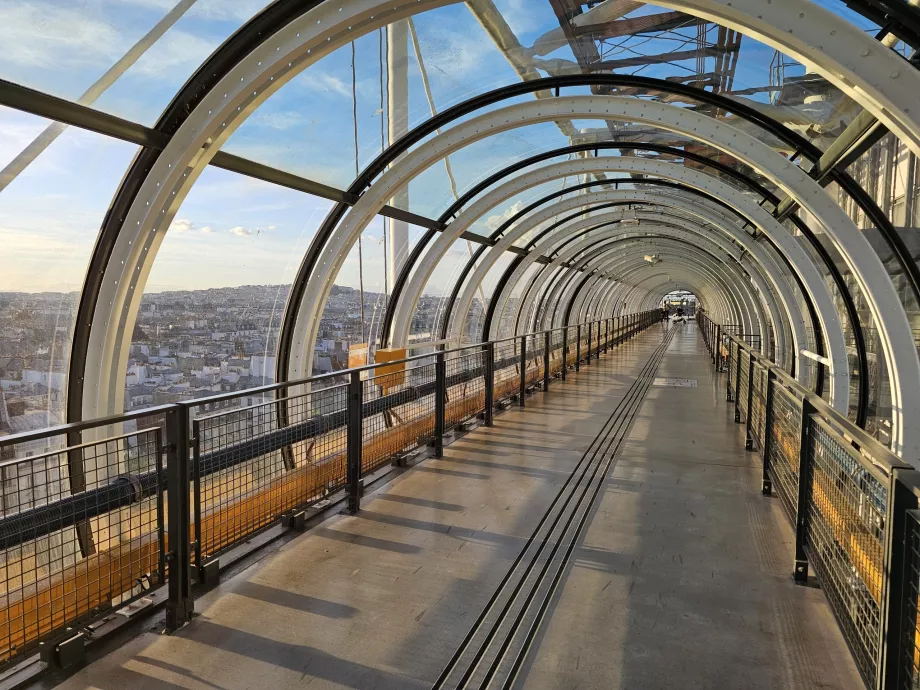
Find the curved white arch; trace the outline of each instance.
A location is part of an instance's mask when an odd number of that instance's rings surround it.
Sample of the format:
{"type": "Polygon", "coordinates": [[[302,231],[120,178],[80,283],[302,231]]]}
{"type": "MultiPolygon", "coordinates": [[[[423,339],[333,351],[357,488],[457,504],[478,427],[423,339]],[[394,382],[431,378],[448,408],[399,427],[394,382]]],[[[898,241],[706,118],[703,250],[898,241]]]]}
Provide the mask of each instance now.
{"type": "MultiPolygon", "coordinates": [[[[659,238],[676,238],[707,249],[709,255],[718,255],[720,251],[739,264],[743,250],[733,247],[722,236],[708,237],[701,233],[655,224],[638,226],[603,228],[589,233],[556,256],[547,268],[551,269],[569,263],[581,252],[598,247],[606,240],[614,238],[628,240],[617,244],[616,250],[619,258],[642,261],[641,256],[648,252],[648,248],[657,246],[659,238]],[[645,248],[633,255],[629,253],[635,248],[645,248]]],[[[514,322],[518,322],[517,315],[523,312],[528,314],[533,311],[533,305],[542,285],[542,279],[549,276],[545,270],[534,283],[525,300],[519,301],[514,322]]],[[[619,280],[617,273],[610,275],[613,266],[603,265],[604,257],[598,257],[596,263],[599,273],[598,277],[619,280]]],[[[579,221],[568,229],[574,231],[582,227],[591,227],[604,218],[600,216],[579,221]]],[[[739,277],[734,266],[727,262],[718,268],[734,276],[732,283],[739,277]]],[[[463,311],[457,311],[457,323],[463,323],[463,311]]],[[[494,322],[491,337],[497,335],[494,322]]],[[[543,299],[553,301],[552,293],[543,299]]],[[[614,217],[621,214],[606,214],[614,217]]],[[[499,308],[505,308],[503,303],[499,308]]]]}
{"type": "MultiPolygon", "coordinates": [[[[774,263],[766,250],[749,235],[733,224],[722,228],[718,227],[719,219],[707,211],[695,210],[693,214],[714,226],[711,233],[705,233],[702,225],[697,228],[687,219],[677,216],[667,216],[660,211],[631,210],[627,211],[611,211],[588,218],[587,222],[578,221],[559,227],[542,239],[512,273],[511,277],[500,294],[492,298],[500,300],[494,312],[499,317],[494,321],[490,338],[500,337],[498,327],[503,321],[503,314],[511,294],[518,282],[539,255],[553,252],[556,243],[565,238],[563,233],[576,232],[594,223],[611,222],[624,215],[634,218],[678,226],[706,237],[710,235],[730,237],[757,259],[756,263],[745,258],[758,276],[765,275],[783,300],[789,323],[779,317],[772,293],[761,283],[758,288],[767,300],[775,323],[779,326],[776,335],[782,342],[780,365],[786,366],[786,329],[790,329],[790,336],[803,346],[806,341],[804,321],[796,306],[796,300],[783,276],[785,272],[774,263]],[[789,324],[796,330],[793,334],[789,324]]],[[[567,211],[611,201],[631,201],[662,205],[675,202],[669,196],[647,191],[621,190],[592,193],[558,202],[527,218],[514,227],[493,247],[484,254],[458,300],[454,314],[468,313],[476,289],[503,251],[525,234],[541,223],[567,211]]],[[[418,302],[405,300],[398,308],[414,314],[418,302]]],[[[394,342],[404,342],[408,337],[408,332],[394,334],[394,342]]],[[[449,337],[454,338],[458,336],[456,317],[449,337]]],[[[528,313],[525,303],[519,303],[518,313],[528,313]]]]}
{"type": "MultiPolygon", "coordinates": [[[[566,176],[602,172],[625,172],[674,180],[704,191],[731,204],[773,238],[800,276],[817,308],[828,343],[828,351],[833,362],[832,390],[848,390],[848,361],[844,337],[837,313],[827,285],[802,247],[773,217],[750,198],[732,187],[702,172],[662,161],[631,158],[605,157],[575,160],[548,165],[513,179],[497,187],[473,204],[443,233],[437,238],[420,262],[404,293],[404,305],[413,305],[419,298],[440,257],[472,220],[485,213],[496,204],[537,185],[566,176]]],[[[408,332],[408,315],[399,306],[393,332],[395,336],[408,332]]],[[[834,397],[842,407],[843,393],[834,397]]],[[[758,261],[763,264],[764,251],[759,251],[758,261]]],[[[693,214],[701,215],[698,209],[687,209],[693,214]]],[[[795,321],[794,311],[789,318],[795,321]]],[[[737,227],[720,225],[732,229],[737,227]]]]}
{"type": "MultiPolygon", "coordinates": [[[[189,118],[181,125],[150,172],[123,223],[123,230],[107,263],[102,290],[95,309],[86,365],[83,406],[85,419],[113,412],[122,407],[124,364],[141,294],[160,240],[154,233],[166,231],[190,185],[226,138],[276,89],[315,61],[352,39],[404,16],[452,3],[435,0],[345,0],[339,3],[323,3],[291,23],[234,67],[201,101],[189,118]]],[[[712,19],[780,48],[835,83],[849,96],[864,104],[918,153],[920,76],[878,43],[841,18],[804,0],[774,0],[765,19],[762,0],[672,0],[659,3],[712,19]]],[[[910,378],[893,386],[893,390],[914,382],[910,378]]],[[[917,455],[912,444],[910,457],[917,455]]]]}
{"type": "MultiPolygon", "coordinates": [[[[763,314],[755,305],[749,292],[739,285],[740,278],[725,264],[720,265],[715,262],[711,255],[703,250],[682,246],[675,247],[666,237],[652,238],[651,247],[659,248],[659,253],[675,258],[682,256],[693,259],[688,264],[708,275],[716,290],[722,292],[734,301],[746,329],[753,330],[756,323],[759,327],[763,322],[763,314]]],[[[609,253],[602,253],[583,266],[585,271],[596,270],[599,275],[612,272],[625,284],[636,286],[628,280],[630,267],[653,267],[642,259],[641,252],[619,254],[611,257],[609,253]]],[[[557,300],[558,307],[562,307],[564,313],[569,303],[575,296],[572,292],[579,281],[575,280],[568,285],[562,297],[557,300]]],[[[673,264],[666,270],[672,273],[677,273],[688,268],[688,265],[673,264]]],[[[576,312],[576,320],[582,320],[583,312],[578,309],[576,302],[572,310],[576,312]]],[[[582,288],[579,295],[579,300],[583,299],[586,291],[582,288]]],[[[644,245],[637,243],[636,248],[644,245]]],[[[660,271],[662,266],[655,265],[660,271]]]]}

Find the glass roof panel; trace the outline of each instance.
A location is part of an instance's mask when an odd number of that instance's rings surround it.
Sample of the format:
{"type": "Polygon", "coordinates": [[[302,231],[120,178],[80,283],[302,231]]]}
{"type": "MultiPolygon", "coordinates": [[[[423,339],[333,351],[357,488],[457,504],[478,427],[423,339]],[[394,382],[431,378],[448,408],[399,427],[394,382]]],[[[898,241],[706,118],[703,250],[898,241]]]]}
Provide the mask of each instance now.
{"type": "MultiPolygon", "coordinates": [[[[858,111],[837,89],[765,45],[694,18],[648,5],[618,19],[578,30],[594,48],[595,62],[578,64],[549,3],[528,3],[526,11],[502,5],[504,22],[500,26],[473,7],[455,4],[415,15],[406,45],[408,89],[407,121],[410,128],[453,105],[491,89],[518,83],[523,79],[575,73],[623,73],[652,77],[737,99],[825,148],[858,111]]],[[[346,187],[354,177],[355,168],[363,169],[393,137],[389,127],[400,115],[389,111],[387,100],[388,81],[398,70],[387,63],[388,32],[382,30],[359,38],[353,46],[347,45],[322,59],[276,93],[231,136],[224,149],[334,186],[346,187]]],[[[687,96],[623,88],[571,87],[562,93],[610,93],[662,100],[728,120],[787,155],[793,148],[739,117],[687,96]]],[[[562,123],[554,129],[546,128],[547,140],[534,140],[533,151],[584,139],[578,127],[562,123]]],[[[550,91],[493,104],[449,125],[519,101],[554,96],[550,91]]]]}
{"type": "MultiPolygon", "coordinates": [[[[30,167],[6,184],[0,195],[0,377],[12,382],[4,393],[12,416],[13,431],[24,431],[64,422],[64,402],[73,324],[90,257],[102,222],[123,173],[138,148],[82,129],[61,127],[58,138],[40,152],[30,167]]],[[[53,123],[0,106],[0,163],[5,164],[14,159],[29,140],[53,123]]]]}
{"type": "Polygon", "coordinates": [[[185,82],[214,49],[267,4],[267,0],[92,0],[76,3],[63,0],[38,0],[27,2],[0,2],[0,77],[151,126],[185,82]]]}

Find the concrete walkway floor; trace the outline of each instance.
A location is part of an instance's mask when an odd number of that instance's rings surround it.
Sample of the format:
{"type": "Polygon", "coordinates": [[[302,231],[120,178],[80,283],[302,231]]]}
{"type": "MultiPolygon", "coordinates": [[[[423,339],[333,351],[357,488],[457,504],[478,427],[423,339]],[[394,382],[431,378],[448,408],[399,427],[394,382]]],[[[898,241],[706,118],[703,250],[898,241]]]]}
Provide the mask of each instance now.
{"type": "MultiPolygon", "coordinates": [[[[196,601],[197,619],[172,636],[147,633],[70,677],[65,688],[211,689],[218,688],[429,688],[456,649],[560,487],[663,336],[656,326],[540,395],[496,418],[496,427],[478,429],[446,448],[443,460],[429,460],[365,498],[358,516],[337,516],[281,548],[196,601]]],[[[862,684],[820,589],[796,587],[791,580],[791,531],[776,500],[760,496],[758,458],[744,452],[740,427],[730,421],[721,385],[716,385],[695,326],[689,324],[673,340],[657,376],[695,379],[697,388],[651,387],[607,484],[519,685],[528,688],[861,688],[862,684]]]]}

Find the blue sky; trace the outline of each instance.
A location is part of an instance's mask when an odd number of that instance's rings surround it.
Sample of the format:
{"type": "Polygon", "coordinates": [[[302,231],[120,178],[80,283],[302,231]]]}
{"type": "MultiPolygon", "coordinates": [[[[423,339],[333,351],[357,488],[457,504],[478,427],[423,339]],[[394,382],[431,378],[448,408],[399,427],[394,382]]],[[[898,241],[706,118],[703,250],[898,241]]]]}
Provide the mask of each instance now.
{"type": "MultiPolygon", "coordinates": [[[[147,286],[148,291],[289,282],[330,202],[209,167],[188,195],[161,249],[147,286]]],[[[71,127],[0,195],[0,290],[64,291],[80,289],[96,233],[136,147],[71,127]]],[[[75,100],[175,4],[175,0],[0,0],[0,77],[75,100]]],[[[351,49],[348,45],[301,74],[267,101],[229,140],[226,150],[340,187],[347,187],[355,171],[351,90],[351,49]]],[[[213,49],[265,4],[262,0],[201,0],[93,105],[99,108],[151,126],[177,90],[213,49]]],[[[463,3],[418,15],[415,21],[437,108],[441,109],[489,88],[515,82],[519,79],[463,3]]],[[[450,158],[461,191],[498,168],[526,155],[567,143],[554,124],[544,124],[510,132],[476,144],[450,158]]],[[[359,168],[380,151],[380,82],[379,37],[375,32],[355,44],[359,168]]],[[[500,0],[496,3],[524,46],[558,25],[547,1],[500,0]]],[[[40,118],[0,108],[0,168],[7,163],[48,124],[40,118]]],[[[428,171],[410,186],[410,210],[436,217],[452,200],[443,164],[428,171]]],[[[766,84],[773,51],[746,38],[735,78],[735,89],[766,84]]],[[[378,220],[365,237],[365,288],[383,288],[382,225],[378,220]]],[[[431,115],[410,45],[410,119],[415,125],[431,115]]],[[[676,48],[673,40],[632,40],[630,49],[652,54],[676,48]]],[[[357,255],[353,251],[337,283],[357,286],[357,255]]],[[[443,270],[429,289],[442,292],[452,271],[443,270]]],[[[674,68],[647,68],[640,73],[651,76],[673,76],[674,68]]],[[[494,210],[498,217],[522,201],[518,198],[494,210]]],[[[462,244],[455,248],[454,262],[467,252],[462,244]]],[[[564,47],[550,57],[572,58],[564,47]]],[[[473,230],[488,233],[487,218],[473,230]]],[[[825,0],[821,4],[840,9],[838,0],[825,0]]]]}

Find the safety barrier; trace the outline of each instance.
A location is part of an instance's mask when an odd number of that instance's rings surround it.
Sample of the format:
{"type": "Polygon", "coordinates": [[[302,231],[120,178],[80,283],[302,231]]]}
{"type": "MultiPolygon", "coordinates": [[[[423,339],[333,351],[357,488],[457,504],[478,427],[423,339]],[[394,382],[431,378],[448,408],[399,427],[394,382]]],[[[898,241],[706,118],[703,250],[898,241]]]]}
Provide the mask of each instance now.
{"type": "Polygon", "coordinates": [[[193,611],[192,584],[215,582],[220,556],[280,522],[295,529],[303,527],[306,510],[342,489],[350,510],[359,511],[365,476],[427,445],[440,457],[445,433],[478,416],[490,426],[497,404],[514,398],[523,407],[527,392],[541,386],[547,391],[554,375],[565,379],[569,365],[579,369],[611,347],[658,321],[660,312],[652,311],[443,351],[313,377],[0,438],[0,477],[3,489],[0,528],[0,663],[10,664],[39,649],[48,662],[64,665],[78,659],[94,622],[166,585],[166,624],[174,630],[189,620],[193,611]]]}
{"type": "Polygon", "coordinates": [[[763,494],[778,496],[795,529],[794,580],[805,583],[812,568],[830,604],[867,685],[872,688],[915,688],[920,680],[920,620],[918,616],[918,591],[920,587],[920,473],[767,359],[751,349],[749,345],[704,315],[697,315],[701,331],[717,370],[727,370],[727,401],[734,403],[735,421],[746,425],[746,447],[760,455],[763,469],[763,494]]]}

